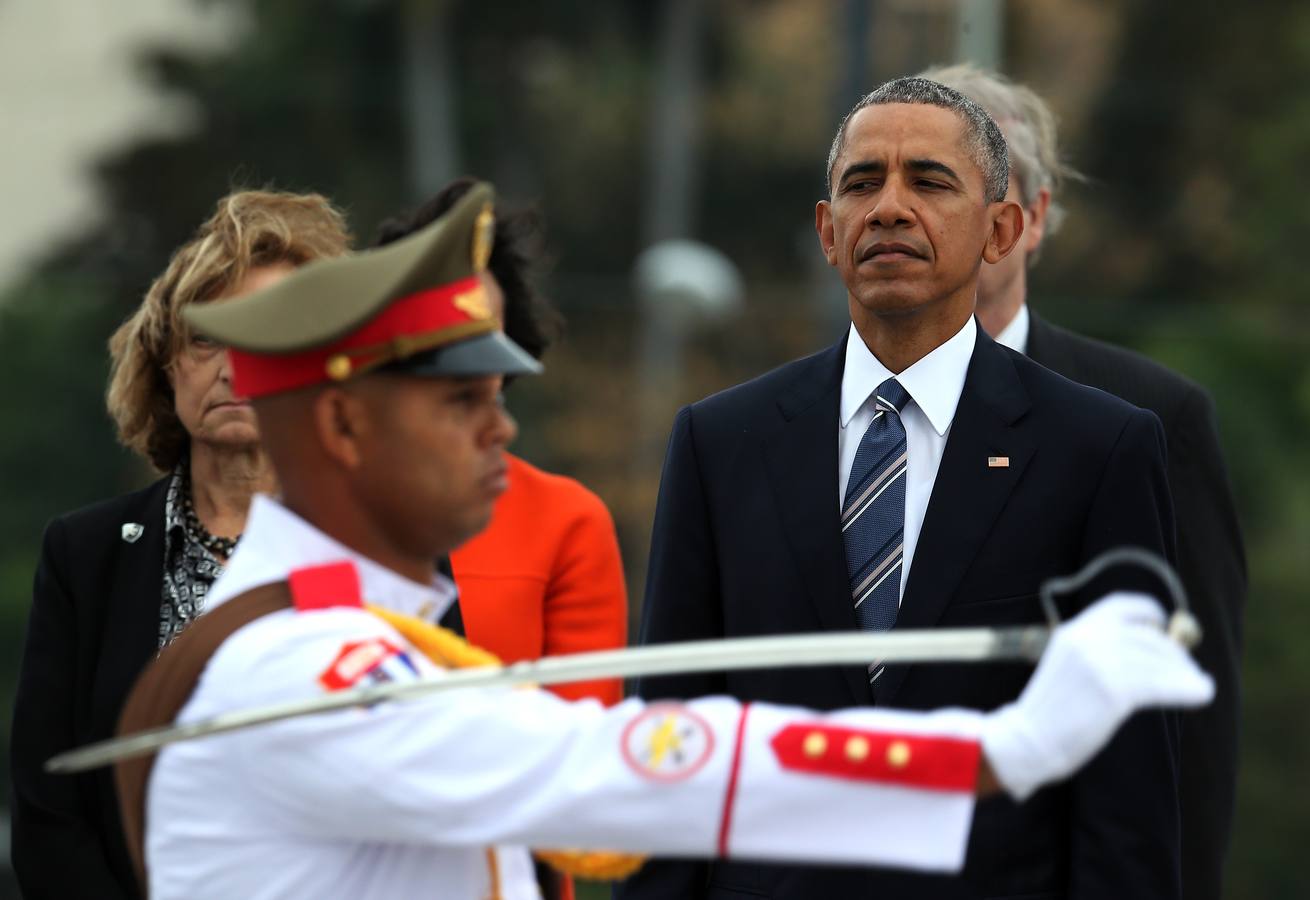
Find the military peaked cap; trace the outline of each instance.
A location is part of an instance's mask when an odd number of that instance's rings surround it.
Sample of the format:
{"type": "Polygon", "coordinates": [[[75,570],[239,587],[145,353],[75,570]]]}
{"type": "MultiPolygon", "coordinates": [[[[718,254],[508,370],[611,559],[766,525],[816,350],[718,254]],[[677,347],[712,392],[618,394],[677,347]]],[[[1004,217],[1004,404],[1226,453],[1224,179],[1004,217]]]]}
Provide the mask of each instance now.
{"type": "Polygon", "coordinates": [[[380,369],[432,377],[530,374],[540,372],[542,366],[503,333],[490,308],[480,276],[490,256],[494,236],[493,189],[480,182],[439,219],[403,239],[383,247],[338,258],[312,262],[263,291],[229,301],[190,305],[182,313],[192,328],[228,347],[236,394],[253,398],[351,377],[380,369]]]}

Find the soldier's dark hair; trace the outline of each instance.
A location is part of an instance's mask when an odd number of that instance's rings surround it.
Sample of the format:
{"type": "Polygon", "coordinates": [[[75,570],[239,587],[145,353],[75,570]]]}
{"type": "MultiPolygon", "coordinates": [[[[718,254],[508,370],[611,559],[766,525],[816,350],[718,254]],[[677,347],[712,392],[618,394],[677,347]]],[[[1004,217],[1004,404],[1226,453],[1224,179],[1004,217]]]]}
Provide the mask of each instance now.
{"type": "Polygon", "coordinates": [[[903,77],[886,82],[860,99],[842,120],[830,148],[827,166],[826,179],[830,196],[833,188],[834,167],[843,147],[849,122],[860,111],[870,106],[902,103],[930,105],[954,111],[965,123],[965,146],[983,175],[985,199],[989,202],[1003,200],[1008,188],[1009,164],[1006,140],[997,124],[980,105],[954,89],[922,77],[903,77]]]}
{"type": "MultiPolygon", "coordinates": [[[[498,207],[492,251],[487,267],[501,287],[505,299],[504,330],[511,339],[534,357],[540,359],[548,347],[558,339],[562,331],[563,318],[533,284],[533,270],[538,258],[535,245],[540,231],[540,219],[534,210],[524,209],[507,211],[498,207]]],[[[379,226],[374,245],[380,247],[403,238],[427,225],[451,209],[477,182],[473,177],[463,176],[449,183],[434,196],[413,211],[386,220],[379,226]]]]}

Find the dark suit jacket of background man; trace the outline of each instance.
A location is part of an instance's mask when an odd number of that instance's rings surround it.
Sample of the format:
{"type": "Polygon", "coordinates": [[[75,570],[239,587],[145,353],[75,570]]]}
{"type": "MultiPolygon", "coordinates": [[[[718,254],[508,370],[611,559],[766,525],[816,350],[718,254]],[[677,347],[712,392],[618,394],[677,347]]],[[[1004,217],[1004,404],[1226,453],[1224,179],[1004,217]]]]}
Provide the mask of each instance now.
{"type": "MultiPolygon", "coordinates": [[[[1070,573],[1104,549],[1135,544],[1172,557],[1174,523],[1166,480],[1164,441],[1158,418],[1107,394],[1075,384],[988,339],[981,328],[923,524],[896,628],[1023,624],[1042,621],[1035,590],[1046,577],[1070,573]],[[1009,467],[988,467],[992,456],[1008,456],[1009,467]]],[[[846,340],[836,346],[682,409],[673,424],[654,527],[641,642],[856,629],[838,523],[838,411],[846,340]]],[[[654,861],[617,891],[622,898],[744,898],[922,900],[995,897],[1163,900],[1177,895],[1178,840],[1176,718],[1156,711],[1137,717],[1071,782],[1041,790],[1021,806],[1003,797],[982,802],[977,809],[964,874],[950,877],[881,870],[731,862],[654,861]]],[[[889,666],[872,697],[864,667],[783,669],[645,680],[638,689],[647,698],[727,693],[743,699],[831,708],[870,704],[916,709],[955,705],[989,710],[1018,696],[1032,669],[1022,664],[889,666]]]]}
{"type": "Polygon", "coordinates": [[[1164,426],[1168,449],[1168,474],[1177,522],[1178,566],[1192,605],[1202,623],[1205,637],[1197,652],[1201,666],[1215,677],[1218,694],[1210,706],[1181,716],[1182,759],[1180,789],[1182,812],[1182,868],[1186,900],[1217,900],[1221,897],[1223,866],[1231,830],[1237,766],[1243,609],[1247,583],[1246,562],[1228,477],[1216,430],[1213,402],[1203,388],[1143,356],[1069,332],[1030,312],[1030,328],[1027,351],[1029,358],[1074,381],[1104,390],[1157,414],[1164,426]]]}
{"type": "MultiPolygon", "coordinates": [[[[164,557],[164,511],[169,478],[165,477],[148,487],[56,518],[47,528],[36,575],[23,660],[15,700],[11,761],[12,863],[26,900],[116,900],[141,896],[123,838],[112,767],[76,776],[45,774],[42,764],[55,753],[114,736],[121,708],[138,675],[158,651],[164,557]],[[124,523],[143,524],[142,534],[134,543],[122,539],[124,523]]],[[[442,622],[463,632],[457,605],[442,622]]]]}

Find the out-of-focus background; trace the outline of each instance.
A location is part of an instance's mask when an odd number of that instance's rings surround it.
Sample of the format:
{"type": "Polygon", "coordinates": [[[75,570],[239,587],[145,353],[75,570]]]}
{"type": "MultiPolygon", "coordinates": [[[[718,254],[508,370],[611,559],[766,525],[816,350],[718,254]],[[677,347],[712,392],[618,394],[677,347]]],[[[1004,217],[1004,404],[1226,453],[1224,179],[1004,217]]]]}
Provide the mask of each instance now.
{"type": "MultiPolygon", "coordinates": [[[[115,443],[103,405],[107,337],[220,195],[237,185],[323,191],[345,208],[362,243],[384,216],[419,202],[453,175],[469,172],[495,181],[505,202],[537,205],[545,215],[550,266],[543,285],[568,318],[568,338],[549,355],[547,375],[515,384],[507,397],[523,428],[517,451],[539,465],[578,477],[607,500],[619,526],[636,616],[664,439],[677,406],[834,342],[846,325],[843,290],[822,261],[811,225],[837,120],[858,96],[885,78],[964,58],[1000,69],[1040,91],[1059,113],[1067,156],[1090,180],[1069,190],[1067,228],[1046,246],[1029,298],[1051,320],[1139,349],[1205,384],[1215,395],[1250,558],[1240,796],[1226,896],[1264,900],[1310,897],[1304,846],[1310,828],[1310,402],[1310,265],[1310,6],[1283,1],[1145,3],[1128,0],[530,0],[0,0],[0,678],[4,736],[41,532],[50,516],[143,484],[151,475],[115,443]],[[699,272],[694,291],[669,288],[669,258],[677,275],[699,272]],[[701,242],[671,245],[637,265],[641,251],[666,240],[701,242]]],[[[0,855],[0,898],[17,895],[0,855]]]]}

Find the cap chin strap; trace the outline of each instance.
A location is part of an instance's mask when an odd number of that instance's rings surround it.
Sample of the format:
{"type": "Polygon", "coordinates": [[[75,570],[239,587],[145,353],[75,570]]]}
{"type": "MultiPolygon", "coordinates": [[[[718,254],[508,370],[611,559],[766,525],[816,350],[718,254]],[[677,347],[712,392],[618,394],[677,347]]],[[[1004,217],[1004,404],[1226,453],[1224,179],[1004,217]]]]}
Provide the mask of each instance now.
{"type": "Polygon", "coordinates": [[[415,336],[401,335],[379,344],[356,348],[329,357],[325,364],[326,375],[333,381],[344,381],[351,377],[369,372],[387,364],[467,338],[493,332],[499,328],[495,322],[478,321],[448,327],[439,332],[415,336]]]}

